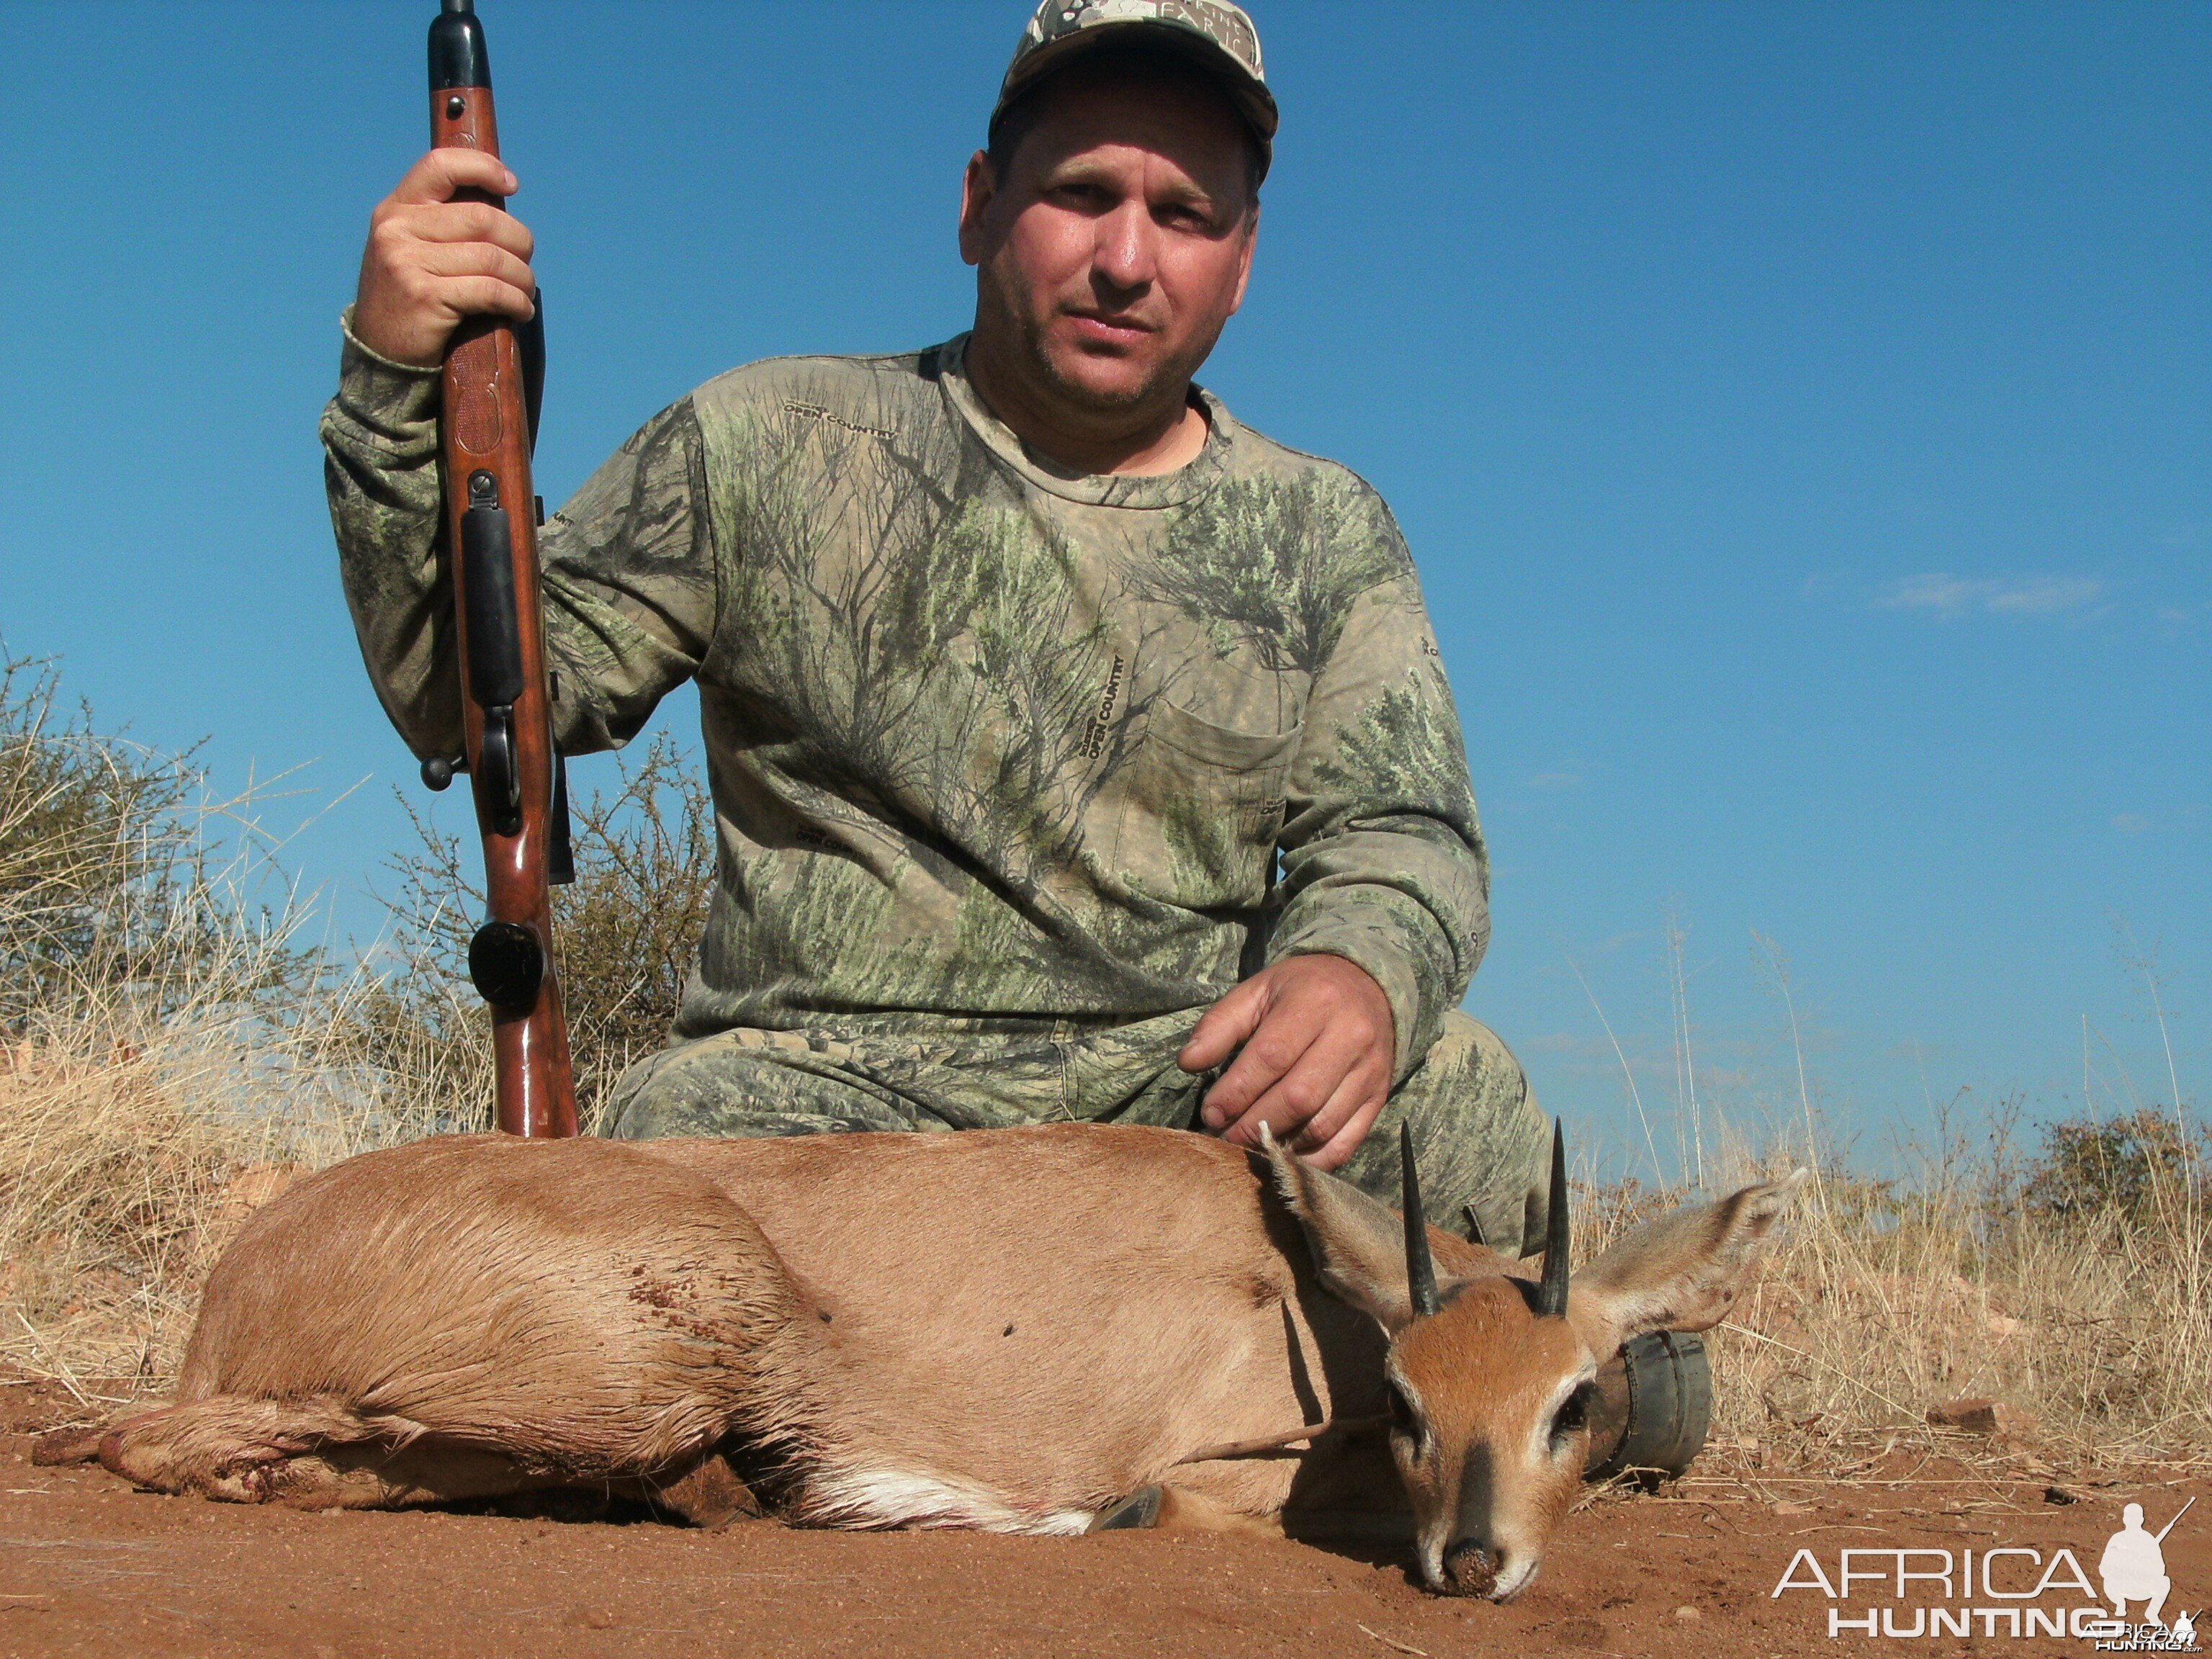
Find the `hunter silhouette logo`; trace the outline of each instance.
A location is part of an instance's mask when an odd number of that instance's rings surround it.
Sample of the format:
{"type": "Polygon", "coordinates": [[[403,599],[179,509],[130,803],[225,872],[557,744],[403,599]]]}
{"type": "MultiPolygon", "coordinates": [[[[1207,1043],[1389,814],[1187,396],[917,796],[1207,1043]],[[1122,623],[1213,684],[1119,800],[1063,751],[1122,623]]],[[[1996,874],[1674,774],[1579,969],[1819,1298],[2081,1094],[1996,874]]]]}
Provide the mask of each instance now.
{"type": "Polygon", "coordinates": [[[2074,1550],[2063,1547],[2049,1553],[2018,1545],[1954,1553],[1942,1548],[1852,1547],[1840,1550],[1832,1572],[1809,1547],[1798,1549],[1770,1595],[1775,1600],[1791,1591],[1809,1591],[1826,1598],[1826,1633],[1832,1640],[1849,1635],[1906,1639],[1931,1636],[2025,1639],[2067,1637],[2092,1643],[2097,1653],[2201,1653],[2192,1613],[2179,1612],[2169,1626],[2161,1615],[2173,1588],[2163,1553],[2163,1542],[2196,1503],[2192,1497],[2155,1534],[2146,1528],[2142,1505],[2130,1502],[2094,1565],[2102,1597],[2074,1550]],[[2130,1622],[2129,1608],[2140,1605],[2140,1622],[2130,1622]]]}
{"type": "Polygon", "coordinates": [[[2106,1598],[2112,1603],[2114,1617],[2125,1620],[2127,1602],[2139,1600],[2146,1602],[2143,1615],[2146,1623],[2163,1625],[2160,1614],[2172,1586],[2165,1567],[2162,1549],[2164,1539],[2195,1501],[2193,1497],[2161,1531],[2154,1535],[2144,1530],[2142,1505],[2130,1502],[2123,1510],[2123,1529],[2112,1536],[2106,1545],[2098,1568],[2106,1598]]]}

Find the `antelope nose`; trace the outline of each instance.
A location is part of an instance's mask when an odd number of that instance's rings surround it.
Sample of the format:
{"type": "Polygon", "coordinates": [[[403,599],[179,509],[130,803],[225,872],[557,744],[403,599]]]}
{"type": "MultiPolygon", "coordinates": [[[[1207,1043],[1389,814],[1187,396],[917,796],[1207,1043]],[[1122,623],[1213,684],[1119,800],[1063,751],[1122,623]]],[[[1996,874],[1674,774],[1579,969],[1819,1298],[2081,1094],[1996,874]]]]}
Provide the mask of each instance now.
{"type": "Polygon", "coordinates": [[[1460,1540],[1446,1551],[1443,1559],[1446,1592],[1450,1594],[1489,1596],[1495,1593],[1498,1578],[1498,1562],[1490,1551],[1471,1539],[1460,1540]]]}

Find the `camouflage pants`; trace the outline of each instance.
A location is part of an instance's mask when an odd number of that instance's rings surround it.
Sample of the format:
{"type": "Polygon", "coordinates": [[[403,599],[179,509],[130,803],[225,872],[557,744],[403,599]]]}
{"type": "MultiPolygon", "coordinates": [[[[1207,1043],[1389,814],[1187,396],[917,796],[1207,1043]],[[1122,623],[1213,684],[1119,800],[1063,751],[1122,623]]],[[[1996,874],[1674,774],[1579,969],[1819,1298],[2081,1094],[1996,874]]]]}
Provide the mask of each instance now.
{"type": "MultiPolygon", "coordinates": [[[[1189,1076],[1174,1064],[1195,1016],[1182,1012],[1100,1031],[1069,1031],[1057,1040],[988,1035],[979,1031],[848,1023],[836,1036],[819,1031],[733,1030],[674,1045],[631,1066],[615,1088],[606,1132],[617,1138],[738,1137],[865,1131],[925,1131],[1007,1127],[1059,1119],[1192,1127],[1209,1075],[1189,1076]]],[[[1425,1059],[1398,1086],[1366,1139],[1339,1174],[1395,1207],[1399,1199],[1398,1123],[1410,1121],[1427,1214],[1439,1225],[1465,1232],[1464,1206],[1474,1207],[1486,1243],[1510,1254],[1541,1247],[1549,1130],[1521,1067],[1494,1032],[1455,1010],[1425,1059]]]]}

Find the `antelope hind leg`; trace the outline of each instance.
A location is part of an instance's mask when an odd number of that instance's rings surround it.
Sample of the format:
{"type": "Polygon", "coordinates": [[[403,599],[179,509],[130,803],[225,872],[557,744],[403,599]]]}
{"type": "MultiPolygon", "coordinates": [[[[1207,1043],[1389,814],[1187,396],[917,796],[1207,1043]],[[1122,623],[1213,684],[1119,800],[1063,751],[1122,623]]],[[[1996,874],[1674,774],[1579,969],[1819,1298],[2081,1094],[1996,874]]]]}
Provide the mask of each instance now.
{"type": "Polygon", "coordinates": [[[149,1490],[247,1504],[274,1502],[301,1508],[385,1509],[489,1497],[567,1483],[557,1477],[526,1474],[498,1452],[436,1440],[405,1419],[365,1415],[334,1398],[283,1401],[221,1395],[155,1410],[117,1425],[100,1441],[99,1459],[107,1469],[149,1490]]]}

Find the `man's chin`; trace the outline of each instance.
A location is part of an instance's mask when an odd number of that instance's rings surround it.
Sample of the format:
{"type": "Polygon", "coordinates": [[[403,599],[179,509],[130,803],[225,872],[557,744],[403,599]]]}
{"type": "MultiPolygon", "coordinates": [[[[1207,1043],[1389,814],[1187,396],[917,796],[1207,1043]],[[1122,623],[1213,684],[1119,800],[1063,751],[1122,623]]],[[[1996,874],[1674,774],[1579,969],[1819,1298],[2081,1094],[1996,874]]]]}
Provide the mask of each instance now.
{"type": "Polygon", "coordinates": [[[1103,413],[1136,408],[1155,398],[1166,373],[1160,365],[1139,362],[1126,356],[1077,351],[1048,356],[1044,366],[1061,393],[1074,404],[1103,413]]]}

